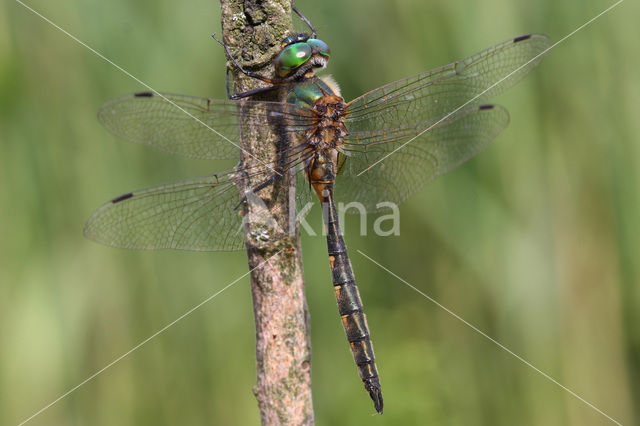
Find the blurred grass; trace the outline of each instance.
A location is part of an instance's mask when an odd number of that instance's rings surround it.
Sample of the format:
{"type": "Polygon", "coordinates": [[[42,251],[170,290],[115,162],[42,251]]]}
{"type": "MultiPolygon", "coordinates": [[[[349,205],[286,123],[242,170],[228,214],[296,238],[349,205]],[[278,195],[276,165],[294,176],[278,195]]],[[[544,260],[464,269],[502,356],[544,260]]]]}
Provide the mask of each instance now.
{"type": "MultiPolygon", "coordinates": [[[[638,258],[640,254],[639,125],[640,103],[638,5],[628,1],[556,48],[527,79],[497,100],[511,111],[511,126],[482,155],[430,185],[402,207],[401,237],[356,236],[358,217],[347,219],[346,235],[376,347],[386,404],[384,416],[369,417],[372,409],[356,373],[336,311],[323,237],[304,237],[305,276],[312,321],[314,402],[318,424],[575,425],[608,424],[606,419],[356,253],[360,249],[625,425],[640,423],[640,299],[638,258]]],[[[130,252],[100,246],[82,238],[82,225],[93,209],[111,197],[129,190],[227,168],[229,164],[184,160],[120,141],[101,128],[95,117],[101,103],[142,87],[13,1],[0,7],[0,382],[0,425],[20,422],[195,305],[247,271],[244,253],[130,252]]],[[[35,418],[30,424],[209,424],[232,425],[258,424],[259,419],[251,388],[255,382],[253,317],[247,278],[35,418]]],[[[323,1],[298,3],[333,51],[329,71],[340,81],[346,100],[387,82],[459,59],[517,34],[543,32],[556,41],[612,3],[522,2],[323,1]]],[[[156,89],[180,93],[224,98],[224,56],[209,34],[219,31],[218,2],[121,1],[103,2],[66,0],[54,3],[35,0],[28,4],[156,89]]],[[[316,210],[310,220],[319,230],[320,218],[316,210]]]]}

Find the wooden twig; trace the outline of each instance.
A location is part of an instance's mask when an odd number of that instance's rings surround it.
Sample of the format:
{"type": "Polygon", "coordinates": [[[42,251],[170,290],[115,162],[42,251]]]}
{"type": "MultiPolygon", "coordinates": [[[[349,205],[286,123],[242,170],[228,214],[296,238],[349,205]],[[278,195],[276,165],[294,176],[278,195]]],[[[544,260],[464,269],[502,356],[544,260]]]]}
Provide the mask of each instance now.
{"type": "MultiPolygon", "coordinates": [[[[251,282],[256,329],[257,384],[254,388],[263,425],[286,424],[313,425],[314,418],[311,396],[310,357],[311,352],[308,311],[305,298],[298,227],[295,223],[295,201],[290,203],[290,197],[295,197],[295,179],[292,171],[283,173],[276,183],[260,191],[260,205],[254,206],[250,201],[244,208],[245,218],[251,218],[262,207],[287,235],[274,235],[274,227],[268,226],[262,229],[251,220],[245,220],[248,262],[251,269],[251,282]]],[[[242,67],[266,76],[273,76],[272,61],[282,39],[291,33],[292,27],[290,0],[221,0],[223,40],[242,67]]],[[[253,110],[243,121],[240,127],[243,151],[241,160],[244,166],[257,166],[260,159],[274,158],[280,140],[264,119],[256,118],[253,110]]],[[[229,62],[233,77],[233,91],[238,92],[264,87],[265,83],[242,74],[229,62]]],[[[254,188],[270,176],[245,176],[240,177],[244,190],[254,188]]],[[[281,101],[276,91],[262,95],[259,99],[281,101]]]]}

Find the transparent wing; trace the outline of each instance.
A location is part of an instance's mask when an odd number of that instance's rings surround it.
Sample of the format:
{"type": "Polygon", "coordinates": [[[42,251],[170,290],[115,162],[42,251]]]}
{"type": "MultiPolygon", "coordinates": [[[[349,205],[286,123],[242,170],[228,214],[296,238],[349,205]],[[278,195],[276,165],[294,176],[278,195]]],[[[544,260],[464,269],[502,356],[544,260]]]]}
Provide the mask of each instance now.
{"type": "MultiPolygon", "coordinates": [[[[493,105],[468,107],[449,117],[405,146],[405,139],[385,138],[382,132],[376,135],[375,141],[367,144],[349,144],[344,147],[349,154],[334,189],[337,201],[345,203],[356,202],[363,204],[368,212],[380,211],[377,204],[381,202],[391,202],[400,204],[416,191],[436,177],[456,167],[474,156],[487,146],[509,123],[509,113],[502,107],[493,105]]],[[[419,134],[423,126],[429,126],[429,122],[425,122],[418,126],[405,126],[398,128],[385,130],[389,134],[402,133],[407,138],[419,134]]],[[[432,124],[441,119],[439,117],[432,120],[432,124]]]]}
{"type": "Polygon", "coordinates": [[[222,178],[212,175],[157,186],[126,194],[116,198],[97,209],[86,223],[84,230],[85,236],[102,244],[129,249],[185,249],[202,251],[207,250],[235,250],[243,248],[242,209],[234,209],[240,202],[239,192],[229,176],[222,178]]]}
{"type": "Polygon", "coordinates": [[[311,187],[304,171],[300,168],[296,174],[296,207],[300,219],[304,218],[310,211],[317,199],[311,187]]]}
{"type": "MultiPolygon", "coordinates": [[[[103,244],[132,249],[178,249],[224,251],[241,249],[244,245],[245,231],[244,224],[247,220],[259,239],[277,235],[280,231],[269,228],[275,224],[266,206],[250,210],[262,213],[245,218],[239,214],[244,210],[238,207],[241,199],[236,181],[236,169],[213,175],[152,187],[120,196],[100,207],[90,218],[85,227],[85,236],[103,244]]],[[[312,124],[316,115],[310,109],[294,105],[274,102],[213,100],[179,95],[154,95],[150,93],[141,93],[116,99],[106,104],[99,112],[100,121],[115,134],[137,143],[145,144],[164,151],[189,157],[206,159],[239,157],[239,149],[236,142],[239,138],[241,118],[249,118],[254,114],[261,119],[257,125],[272,126],[286,138],[288,132],[299,132],[312,124]]],[[[307,155],[302,146],[293,146],[272,158],[259,159],[257,155],[253,155],[252,165],[242,170],[243,175],[250,175],[253,182],[269,182],[279,165],[284,170],[297,167],[307,155]]],[[[253,196],[247,196],[243,201],[261,204],[261,189],[253,196]]],[[[297,197],[298,206],[303,206],[308,198],[303,190],[297,197]]]]}
{"type": "Polygon", "coordinates": [[[545,35],[531,34],[511,39],[460,61],[382,86],[355,99],[349,105],[345,122],[349,132],[344,147],[349,156],[336,188],[336,197],[344,202],[361,201],[369,211],[377,211],[376,204],[381,201],[401,202],[429,181],[472,157],[488,144],[508,123],[508,114],[503,108],[480,105],[487,99],[504,91],[519,81],[541,61],[544,53],[551,43],[545,35]]]}
{"type": "MultiPolygon", "coordinates": [[[[85,225],[84,232],[86,237],[106,245],[131,249],[178,249],[202,251],[230,251],[243,249],[245,239],[245,222],[249,222],[251,230],[256,230],[255,235],[246,236],[257,240],[252,243],[257,244],[267,236],[272,239],[283,234],[261,198],[262,189],[246,197],[243,201],[253,203],[252,212],[248,218],[242,215],[240,192],[236,183],[237,175],[232,171],[160,185],[122,195],[106,203],[95,211],[85,225]]],[[[298,219],[304,217],[309,211],[302,208],[310,201],[309,192],[302,187],[298,189],[297,202],[298,219]]],[[[258,181],[269,178],[270,171],[261,166],[250,172],[258,181]]],[[[303,173],[298,172],[298,182],[304,181],[303,173]]]]}
{"type": "Polygon", "coordinates": [[[239,101],[212,99],[170,94],[157,95],[150,92],[142,92],[108,101],[99,111],[98,118],[107,129],[116,135],[132,142],[150,146],[169,153],[197,159],[239,159],[239,117],[251,115],[253,110],[260,111],[261,117],[267,116],[266,126],[278,122],[285,131],[298,131],[312,125],[314,114],[310,109],[300,106],[284,103],[243,100],[239,101]],[[249,106],[260,106],[260,108],[246,108],[249,106]]]}
{"type": "Polygon", "coordinates": [[[349,131],[356,133],[365,130],[396,128],[409,124],[423,123],[452,112],[469,102],[468,105],[485,103],[488,99],[506,90],[519,81],[541,61],[544,53],[551,43],[547,36],[536,34],[530,34],[511,39],[462,60],[391,83],[368,92],[349,103],[346,121],[349,131]]]}

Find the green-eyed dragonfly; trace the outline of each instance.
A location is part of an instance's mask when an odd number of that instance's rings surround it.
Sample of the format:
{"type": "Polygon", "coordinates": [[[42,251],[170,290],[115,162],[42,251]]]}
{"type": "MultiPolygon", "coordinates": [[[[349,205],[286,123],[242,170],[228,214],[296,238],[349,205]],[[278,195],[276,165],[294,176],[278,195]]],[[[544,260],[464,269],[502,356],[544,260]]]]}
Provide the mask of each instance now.
{"type": "MultiPolygon", "coordinates": [[[[360,376],[379,413],[383,412],[383,399],[369,331],[338,220],[337,202],[358,202],[369,212],[376,212],[381,201],[399,204],[436,177],[456,167],[481,151],[508,125],[509,115],[503,107],[485,103],[487,99],[511,87],[538,64],[551,43],[545,35],[530,34],[516,37],[456,62],[384,85],[346,103],[332,79],[315,75],[314,71],[325,67],[330,56],[329,47],[318,39],[310,23],[294,8],[311,29],[313,34],[295,34],[284,39],[275,62],[276,78],[267,78],[242,69],[224,45],[233,62],[241,72],[270,84],[267,88],[230,95],[226,100],[144,92],[112,100],[102,107],[98,117],[106,128],[125,139],[171,153],[197,159],[238,159],[241,121],[245,117],[263,118],[264,126],[277,127],[281,140],[275,158],[263,158],[221,173],[157,186],[121,195],[100,207],[89,219],[84,230],[86,236],[106,245],[136,249],[236,250],[243,248],[245,241],[243,209],[238,208],[253,195],[258,196],[284,172],[295,168],[298,178],[298,201],[306,201],[311,186],[327,211],[324,218],[331,270],[339,311],[360,376]],[[256,176],[262,183],[247,194],[239,191],[239,177],[243,175],[256,176]],[[281,102],[253,100],[254,95],[270,90],[279,91],[281,102]]],[[[270,227],[265,226],[257,239],[273,241],[270,227]]]]}

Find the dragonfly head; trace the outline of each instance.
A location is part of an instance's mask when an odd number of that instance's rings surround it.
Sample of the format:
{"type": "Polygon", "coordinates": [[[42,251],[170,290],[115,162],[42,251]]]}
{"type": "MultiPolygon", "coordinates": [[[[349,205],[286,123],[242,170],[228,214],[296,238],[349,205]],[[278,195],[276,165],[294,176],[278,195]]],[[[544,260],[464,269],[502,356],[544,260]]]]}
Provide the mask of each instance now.
{"type": "Polygon", "coordinates": [[[281,50],[275,61],[276,72],[280,78],[290,78],[294,79],[302,76],[316,68],[324,68],[328,61],[330,54],[330,49],[326,43],[318,39],[312,38],[307,34],[296,34],[285,38],[282,42],[281,46],[281,50]]]}

